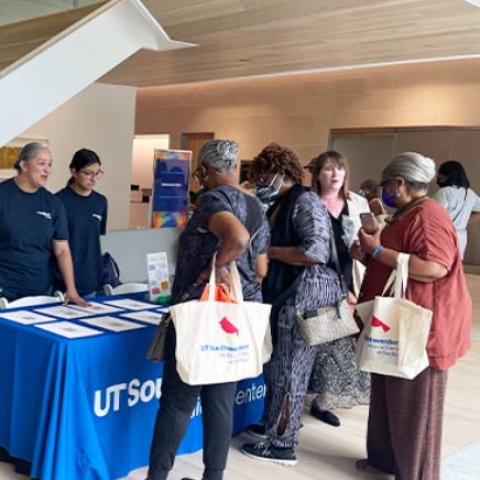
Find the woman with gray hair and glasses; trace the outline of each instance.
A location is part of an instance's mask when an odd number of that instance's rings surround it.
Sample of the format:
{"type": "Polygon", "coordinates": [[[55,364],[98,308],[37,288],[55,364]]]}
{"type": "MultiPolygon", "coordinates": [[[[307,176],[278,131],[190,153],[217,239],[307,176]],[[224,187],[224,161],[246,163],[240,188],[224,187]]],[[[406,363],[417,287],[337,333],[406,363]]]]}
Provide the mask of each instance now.
{"type": "Polygon", "coordinates": [[[11,301],[26,296],[53,295],[53,285],[52,256],[56,259],[66,287],[66,301],[72,301],[82,306],[88,305],[78,294],[75,286],[72,261],[68,240],[68,229],[65,211],[60,201],[44,188],[52,170],[53,160],[50,150],[40,143],[32,142],[24,147],[14,165],[19,175],[0,184],[0,295],[11,301]]]}
{"type": "MultiPolygon", "coordinates": [[[[212,259],[216,253],[215,270],[218,283],[228,283],[229,275],[227,267],[232,261],[236,261],[241,280],[244,300],[262,302],[261,281],[266,274],[267,265],[266,252],[269,241],[269,228],[260,201],[239,185],[236,172],[237,144],[231,140],[212,140],[203,146],[199,154],[199,166],[194,174],[202,186],[207,189],[180,237],[179,244],[179,253],[172,293],[172,304],[200,297],[210,275],[212,259]]],[[[227,460],[232,427],[234,398],[236,391],[236,383],[215,384],[203,386],[191,386],[183,382],[176,371],[175,348],[175,332],[172,323],[167,333],[167,343],[160,406],[156,420],[150,458],[148,480],[165,480],[173,466],[176,453],[185,434],[199,395],[202,403],[204,435],[203,457],[205,465],[203,480],[222,480],[227,460]]]]}
{"type": "Polygon", "coordinates": [[[363,282],[359,302],[366,302],[381,294],[401,252],[410,254],[408,287],[405,298],[434,312],[427,348],[430,366],[412,380],[376,374],[371,374],[371,391],[367,443],[368,458],[357,462],[357,469],[369,473],[392,473],[397,480],[438,480],[440,476],[440,464],[443,411],[448,371],[469,349],[472,307],[463,272],[456,232],[450,217],[442,206],[427,197],[428,185],[436,175],[434,161],[418,153],[408,152],[396,156],[382,171],[382,199],[387,206],[398,209],[387,227],[372,234],[360,231],[360,246],[367,256],[367,271],[363,282]]]}

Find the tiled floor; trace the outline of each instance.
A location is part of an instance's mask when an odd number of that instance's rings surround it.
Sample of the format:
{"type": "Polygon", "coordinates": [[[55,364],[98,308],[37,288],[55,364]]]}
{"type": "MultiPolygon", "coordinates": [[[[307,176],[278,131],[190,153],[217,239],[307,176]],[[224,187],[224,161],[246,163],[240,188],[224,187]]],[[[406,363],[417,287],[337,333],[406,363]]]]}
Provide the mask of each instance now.
{"type": "MultiPolygon", "coordinates": [[[[243,435],[232,440],[226,480],[262,480],[274,478],[276,480],[304,480],[311,479],[340,480],[365,479],[369,477],[355,471],[354,460],[364,456],[367,413],[367,407],[358,407],[348,411],[338,411],[342,424],[340,428],[333,428],[319,422],[308,415],[305,415],[298,453],[299,462],[295,468],[289,468],[256,462],[242,455],[239,451],[239,446],[245,441],[251,440],[248,436],[243,435]]],[[[460,480],[455,474],[455,462],[469,463],[480,465],[479,460],[469,457],[478,455],[479,450],[474,442],[480,440],[480,411],[478,407],[480,388],[480,291],[480,276],[468,276],[469,287],[474,301],[474,330],[473,335],[476,340],[467,356],[450,371],[443,440],[443,451],[445,459],[445,470],[442,480],[460,480]]],[[[202,471],[201,452],[179,458],[171,475],[171,480],[179,480],[185,476],[200,479],[202,471]]],[[[0,464],[0,480],[25,480],[26,477],[15,474],[10,465],[0,464]]],[[[147,469],[138,469],[122,480],[144,480],[147,469]]],[[[462,476],[461,480],[476,480],[480,477],[469,476],[468,469],[466,475],[462,476]]],[[[382,480],[392,477],[377,475],[375,479],[382,480]]]]}

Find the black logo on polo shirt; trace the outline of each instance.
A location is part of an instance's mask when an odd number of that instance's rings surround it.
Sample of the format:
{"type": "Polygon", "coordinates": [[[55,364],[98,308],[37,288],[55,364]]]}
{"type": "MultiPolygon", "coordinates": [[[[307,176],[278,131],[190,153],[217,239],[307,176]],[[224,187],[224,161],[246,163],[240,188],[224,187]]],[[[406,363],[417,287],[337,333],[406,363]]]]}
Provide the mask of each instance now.
{"type": "Polygon", "coordinates": [[[52,217],[50,212],[38,211],[36,213],[41,216],[49,220],[52,220],[52,217]]]}

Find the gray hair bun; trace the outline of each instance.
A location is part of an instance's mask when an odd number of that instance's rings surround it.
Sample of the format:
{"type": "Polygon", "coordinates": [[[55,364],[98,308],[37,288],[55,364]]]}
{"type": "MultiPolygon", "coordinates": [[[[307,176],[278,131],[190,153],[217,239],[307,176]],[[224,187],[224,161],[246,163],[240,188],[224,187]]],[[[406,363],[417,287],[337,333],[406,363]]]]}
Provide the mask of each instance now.
{"type": "Polygon", "coordinates": [[[413,152],[404,152],[394,157],[383,170],[383,176],[388,179],[392,179],[398,177],[404,178],[407,182],[428,184],[432,181],[436,174],[436,165],[433,160],[419,153],[413,152]]]}
{"type": "Polygon", "coordinates": [[[199,163],[210,166],[221,172],[231,172],[235,170],[237,157],[239,148],[237,143],[232,140],[229,139],[225,140],[213,140],[206,143],[201,149],[199,155],[199,163]]]}

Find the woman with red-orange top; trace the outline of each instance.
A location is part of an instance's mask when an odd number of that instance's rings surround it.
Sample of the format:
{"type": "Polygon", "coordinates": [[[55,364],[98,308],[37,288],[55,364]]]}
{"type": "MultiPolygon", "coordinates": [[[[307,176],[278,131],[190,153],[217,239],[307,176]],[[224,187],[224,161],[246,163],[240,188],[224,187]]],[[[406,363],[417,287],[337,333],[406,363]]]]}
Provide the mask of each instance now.
{"type": "Polygon", "coordinates": [[[405,298],[434,312],[427,348],[430,365],[412,381],[384,375],[372,374],[371,397],[368,426],[367,447],[368,458],[357,462],[357,469],[369,473],[387,472],[395,475],[395,480],[439,480],[443,412],[448,370],[469,350],[472,309],[470,298],[463,273],[457,235],[451,219],[441,205],[427,197],[428,184],[436,177],[434,161],[417,153],[410,152],[397,155],[382,171],[382,199],[386,206],[398,209],[388,227],[371,235],[360,231],[361,250],[368,255],[366,275],[358,302],[364,302],[382,294],[385,283],[396,265],[398,256],[402,252],[410,255],[408,287],[405,298]]]}

